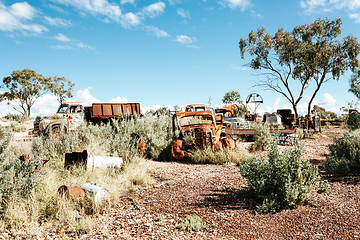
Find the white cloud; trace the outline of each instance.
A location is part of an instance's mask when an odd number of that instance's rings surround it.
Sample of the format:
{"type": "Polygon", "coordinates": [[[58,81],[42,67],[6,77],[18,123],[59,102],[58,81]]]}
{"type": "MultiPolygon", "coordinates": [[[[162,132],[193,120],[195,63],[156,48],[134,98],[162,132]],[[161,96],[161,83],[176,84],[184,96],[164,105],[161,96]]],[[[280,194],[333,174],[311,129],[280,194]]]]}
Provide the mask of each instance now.
{"type": "Polygon", "coordinates": [[[68,50],[73,48],[69,45],[53,45],[51,46],[50,47],[50,48],[57,49],[63,49],[68,50]]]}
{"type": "Polygon", "coordinates": [[[134,4],[135,0],[121,0],[120,3],[123,4],[129,3],[134,4]]]}
{"type": "Polygon", "coordinates": [[[176,41],[183,44],[190,44],[194,42],[192,41],[196,38],[192,38],[184,35],[177,35],[177,37],[175,41],[176,41]]]}
{"type": "Polygon", "coordinates": [[[155,105],[153,105],[152,107],[144,106],[140,105],[142,106],[140,106],[142,114],[143,113],[145,113],[151,110],[156,110],[160,108],[161,108],[161,106],[157,104],[155,105]]]}
{"type": "Polygon", "coordinates": [[[186,18],[191,18],[190,13],[189,12],[184,10],[185,9],[179,8],[177,11],[177,12],[181,17],[186,18]]]}
{"type": "Polygon", "coordinates": [[[86,45],[77,40],[74,40],[67,37],[67,36],[60,33],[58,35],[54,36],[54,38],[62,42],[66,42],[69,44],[67,45],[63,45],[51,46],[51,48],[56,49],[72,49],[74,45],[75,46],[76,46],[83,49],[92,49],[93,51],[93,47],[86,45]]]}
{"type": "Polygon", "coordinates": [[[100,103],[101,101],[97,99],[90,93],[91,87],[89,87],[83,90],[79,90],[75,93],[75,97],[72,99],[70,100],[73,101],[81,102],[85,105],[91,105],[93,103],[100,103]]]}
{"type": "Polygon", "coordinates": [[[322,96],[324,97],[318,104],[318,105],[325,106],[334,106],[336,101],[337,100],[333,98],[329,93],[326,93],[322,96]]]}
{"type": "Polygon", "coordinates": [[[76,46],[77,46],[83,49],[89,49],[93,50],[94,49],[90,46],[84,44],[78,41],[76,44],[76,46]]]}
{"type": "Polygon", "coordinates": [[[58,18],[53,18],[46,16],[44,18],[45,22],[50,25],[53,26],[65,28],[72,26],[72,23],[69,21],[64,19],[58,18]]]}
{"type": "Polygon", "coordinates": [[[141,22],[142,18],[139,16],[131,12],[122,16],[121,23],[124,28],[130,28],[138,25],[142,23],[141,22]]]}
{"type": "Polygon", "coordinates": [[[9,7],[9,11],[13,16],[30,20],[34,18],[37,13],[37,10],[26,2],[21,2],[23,3],[15,3],[9,7]]]}
{"type": "Polygon", "coordinates": [[[247,70],[247,68],[248,67],[244,66],[231,65],[229,66],[233,69],[242,70],[247,70]]]}
{"type": "Polygon", "coordinates": [[[6,6],[0,2],[0,30],[13,32],[14,31],[24,31],[33,33],[37,33],[39,34],[48,30],[45,26],[39,25],[41,24],[28,23],[28,21],[33,20],[38,14],[38,10],[37,10],[26,2],[19,3],[15,3],[9,7],[6,6]]]}
{"type": "Polygon", "coordinates": [[[168,0],[170,5],[181,4],[182,2],[182,0],[168,0]]]}
{"type": "MultiPolygon", "coordinates": [[[[348,9],[346,10],[352,11],[357,10],[360,6],[360,1],[358,0],[305,0],[300,2],[300,6],[305,9],[305,13],[312,14],[310,13],[327,12],[335,10],[348,9]]],[[[355,13],[351,13],[349,18],[353,18],[355,13]]]]}
{"type": "Polygon", "coordinates": [[[60,104],[59,103],[54,95],[48,94],[44,94],[44,95],[38,98],[35,103],[31,109],[31,117],[35,117],[39,115],[54,113],[56,112],[60,104]]]}
{"type": "Polygon", "coordinates": [[[146,26],[144,27],[146,31],[153,33],[155,36],[160,37],[168,37],[170,36],[166,31],[158,29],[157,27],[151,26],[146,26]]]}
{"type": "Polygon", "coordinates": [[[89,13],[93,15],[103,15],[116,21],[118,21],[122,15],[122,13],[120,7],[115,4],[111,3],[110,3],[106,0],[54,0],[54,2],[57,2],[63,4],[72,6],[77,8],[81,11],[84,11],[89,13]]]}
{"type": "Polygon", "coordinates": [[[249,0],[222,0],[217,3],[221,4],[224,7],[228,7],[232,9],[235,9],[240,8],[242,12],[243,11],[252,6],[249,0]]]}
{"type": "Polygon", "coordinates": [[[124,97],[117,97],[112,99],[108,102],[113,103],[126,103],[129,101],[124,97]]]}
{"type": "Polygon", "coordinates": [[[58,35],[54,37],[56,39],[63,42],[69,42],[72,40],[70,39],[66,36],[62,34],[59,33],[58,35]]]}
{"type": "Polygon", "coordinates": [[[291,109],[292,111],[292,107],[287,103],[281,103],[284,101],[279,97],[278,96],[274,102],[273,107],[269,106],[265,106],[266,110],[266,112],[272,113],[277,111],[279,109],[291,109]]]}
{"type": "Polygon", "coordinates": [[[155,17],[159,15],[164,12],[165,7],[165,3],[161,2],[156,2],[158,3],[155,3],[143,8],[142,12],[147,16],[149,16],[151,18],[155,17]]]}
{"type": "Polygon", "coordinates": [[[63,9],[55,5],[51,4],[47,5],[50,6],[48,7],[60,13],[66,13],[63,9]]]}
{"type": "Polygon", "coordinates": [[[360,23],[360,14],[358,13],[353,13],[348,15],[350,19],[354,19],[356,23],[360,23]]]}

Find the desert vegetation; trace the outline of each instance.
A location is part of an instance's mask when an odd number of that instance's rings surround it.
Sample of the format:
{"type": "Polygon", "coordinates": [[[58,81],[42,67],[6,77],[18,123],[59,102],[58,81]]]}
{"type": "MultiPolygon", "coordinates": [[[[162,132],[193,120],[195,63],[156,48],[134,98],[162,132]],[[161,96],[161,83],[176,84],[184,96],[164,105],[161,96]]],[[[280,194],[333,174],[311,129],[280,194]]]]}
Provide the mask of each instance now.
{"type": "MultiPolygon", "coordinates": [[[[29,238],[42,234],[50,229],[65,237],[73,237],[89,231],[92,227],[96,218],[100,213],[108,211],[115,203],[122,193],[137,189],[141,186],[149,184],[153,181],[144,162],[144,158],[163,161],[173,160],[168,152],[169,145],[173,138],[170,128],[170,117],[164,113],[155,118],[150,115],[133,118],[127,121],[113,121],[106,124],[95,125],[83,123],[76,131],[67,132],[63,131],[57,134],[52,133],[34,138],[32,142],[15,142],[12,135],[15,131],[7,127],[1,127],[0,158],[1,163],[0,188],[1,209],[0,216],[0,231],[8,231],[12,237],[29,238]],[[125,163],[121,169],[100,169],[86,170],[81,166],[74,165],[69,169],[64,168],[65,153],[81,152],[86,150],[93,155],[98,156],[121,157],[125,163]],[[70,200],[62,196],[58,192],[59,187],[64,185],[78,188],[85,183],[90,183],[105,188],[109,193],[107,205],[100,208],[95,208],[94,199],[90,196],[74,200],[70,200]],[[131,133],[136,133],[143,137],[146,147],[144,152],[139,152],[131,138],[131,133]],[[25,155],[29,157],[27,162],[20,160],[19,157],[25,155]],[[45,165],[42,160],[49,160],[45,165]]],[[[231,164],[236,165],[240,160],[244,160],[250,156],[243,147],[238,146],[233,151],[227,150],[214,152],[210,149],[198,149],[190,161],[194,163],[231,164]]],[[[7,119],[21,122],[23,119],[15,115],[7,117],[7,119]]]]}

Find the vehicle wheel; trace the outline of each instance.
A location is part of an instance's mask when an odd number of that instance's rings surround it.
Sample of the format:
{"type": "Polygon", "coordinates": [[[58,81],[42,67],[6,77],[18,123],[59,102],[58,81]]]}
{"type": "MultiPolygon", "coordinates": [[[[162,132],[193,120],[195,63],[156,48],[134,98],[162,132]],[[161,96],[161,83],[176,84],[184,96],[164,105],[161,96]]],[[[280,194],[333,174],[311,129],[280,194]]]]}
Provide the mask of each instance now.
{"type": "Polygon", "coordinates": [[[52,133],[57,135],[61,132],[60,127],[61,126],[54,126],[52,129],[52,133]]]}

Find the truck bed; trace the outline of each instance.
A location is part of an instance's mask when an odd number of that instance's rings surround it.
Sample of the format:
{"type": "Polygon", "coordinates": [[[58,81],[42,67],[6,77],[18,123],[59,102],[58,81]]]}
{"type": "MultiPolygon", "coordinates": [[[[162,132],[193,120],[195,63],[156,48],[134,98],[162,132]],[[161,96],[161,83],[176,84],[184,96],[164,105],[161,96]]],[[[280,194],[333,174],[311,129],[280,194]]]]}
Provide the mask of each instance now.
{"type": "Polygon", "coordinates": [[[93,103],[92,106],[86,106],[85,109],[85,116],[87,121],[97,122],[100,121],[112,118],[120,118],[131,117],[135,115],[140,115],[140,104],[138,103],[93,103]]]}

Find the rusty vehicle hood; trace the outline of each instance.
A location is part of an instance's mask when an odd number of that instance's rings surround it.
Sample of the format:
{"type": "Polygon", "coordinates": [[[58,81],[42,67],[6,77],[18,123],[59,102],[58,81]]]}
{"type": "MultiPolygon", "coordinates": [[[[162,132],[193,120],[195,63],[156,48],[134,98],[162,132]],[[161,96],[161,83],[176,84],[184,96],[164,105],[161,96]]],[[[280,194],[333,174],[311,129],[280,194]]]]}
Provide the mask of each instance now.
{"type": "Polygon", "coordinates": [[[50,120],[57,119],[61,119],[68,118],[68,115],[63,113],[51,113],[53,114],[48,114],[38,115],[36,118],[36,120],[48,119],[50,120]]]}
{"type": "Polygon", "coordinates": [[[183,112],[175,113],[174,115],[174,119],[176,119],[176,126],[173,126],[179,130],[190,131],[196,129],[201,129],[204,131],[211,131],[218,141],[222,128],[222,126],[216,124],[216,120],[212,112],[213,111],[207,110],[203,111],[191,112],[183,112]],[[211,123],[206,124],[196,123],[181,126],[179,122],[181,118],[190,117],[196,117],[199,116],[197,117],[205,116],[210,119],[211,119],[211,123]]]}

